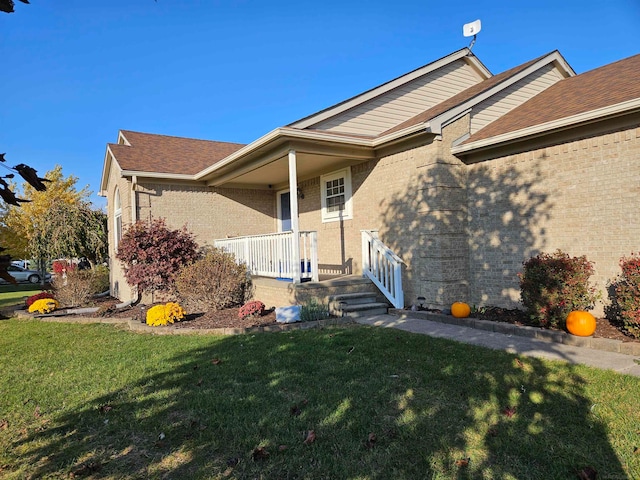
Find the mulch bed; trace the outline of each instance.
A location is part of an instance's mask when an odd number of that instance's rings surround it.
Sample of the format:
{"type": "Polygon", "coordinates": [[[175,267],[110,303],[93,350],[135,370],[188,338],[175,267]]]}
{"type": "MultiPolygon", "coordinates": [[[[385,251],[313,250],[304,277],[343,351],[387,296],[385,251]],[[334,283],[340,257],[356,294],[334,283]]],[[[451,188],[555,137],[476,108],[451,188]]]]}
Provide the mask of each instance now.
{"type": "MultiPolygon", "coordinates": [[[[531,325],[527,316],[522,310],[514,309],[507,309],[496,307],[486,308],[485,311],[474,316],[480,319],[505,322],[521,326],[531,325]]],[[[631,336],[624,332],[621,327],[614,324],[609,320],[605,318],[596,318],[596,330],[593,337],[600,338],[604,338],[618,340],[625,342],[640,342],[640,339],[631,336]]]]}
{"type": "MultiPolygon", "coordinates": [[[[230,308],[222,310],[203,313],[190,314],[182,321],[174,324],[175,328],[194,329],[233,328],[249,328],[277,324],[274,310],[266,310],[263,316],[240,318],[238,314],[238,308],[230,308]]],[[[146,310],[153,305],[139,305],[116,310],[112,307],[120,301],[111,297],[107,297],[94,300],[94,304],[101,309],[91,316],[98,317],[121,318],[133,318],[143,322],[146,317],[146,310]]],[[[525,313],[521,310],[496,307],[488,307],[480,313],[474,314],[474,318],[509,323],[523,326],[531,325],[525,313]]],[[[593,337],[618,340],[624,342],[640,342],[640,338],[634,337],[628,334],[619,326],[604,318],[598,318],[596,330],[593,337]]],[[[429,310],[439,314],[440,310],[429,310]]]]}
{"type": "MultiPolygon", "coordinates": [[[[509,309],[498,307],[487,307],[480,312],[473,314],[473,317],[483,320],[502,322],[523,326],[533,326],[525,312],[518,309],[509,309]]],[[[596,330],[593,336],[595,338],[604,338],[618,340],[624,342],[636,342],[640,343],[640,339],[632,336],[623,331],[622,327],[617,325],[605,318],[596,318],[596,330]]],[[[436,313],[441,313],[441,310],[429,309],[424,310],[436,313]]]]}
{"type": "MultiPolygon", "coordinates": [[[[174,324],[174,328],[195,329],[234,328],[249,328],[276,324],[276,315],[274,309],[266,310],[262,316],[242,318],[238,315],[239,308],[229,308],[217,311],[211,311],[204,313],[196,313],[187,315],[185,319],[174,324]]],[[[117,310],[112,308],[120,301],[110,297],[106,297],[95,302],[100,308],[99,312],[89,315],[95,317],[120,318],[131,318],[143,322],[146,318],[146,312],[152,305],[141,305],[129,307],[117,310]]]]}

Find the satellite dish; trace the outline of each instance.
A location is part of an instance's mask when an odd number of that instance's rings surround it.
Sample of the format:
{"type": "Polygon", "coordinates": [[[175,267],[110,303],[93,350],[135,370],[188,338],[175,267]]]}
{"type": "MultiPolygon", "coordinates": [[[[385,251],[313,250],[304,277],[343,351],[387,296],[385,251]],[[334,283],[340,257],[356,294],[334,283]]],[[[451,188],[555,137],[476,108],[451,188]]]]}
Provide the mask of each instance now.
{"type": "Polygon", "coordinates": [[[481,22],[479,19],[473,22],[469,23],[468,23],[463,26],[463,35],[466,37],[476,36],[480,31],[481,29],[481,22]]]}
{"type": "Polygon", "coordinates": [[[480,32],[481,28],[481,22],[479,19],[473,22],[468,23],[463,26],[463,33],[464,37],[473,37],[473,38],[468,48],[471,49],[475,43],[476,39],[476,35],[480,32]]]}

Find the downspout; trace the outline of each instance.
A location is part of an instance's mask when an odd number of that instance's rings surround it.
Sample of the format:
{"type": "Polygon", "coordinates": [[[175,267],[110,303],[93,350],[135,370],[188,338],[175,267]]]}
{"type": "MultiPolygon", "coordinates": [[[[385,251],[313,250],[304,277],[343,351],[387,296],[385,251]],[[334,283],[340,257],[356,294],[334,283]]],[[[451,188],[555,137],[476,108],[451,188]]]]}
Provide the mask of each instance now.
{"type": "Polygon", "coordinates": [[[137,198],[136,194],[137,180],[137,175],[132,175],[131,200],[131,211],[132,225],[138,220],[137,215],[137,198]]]}

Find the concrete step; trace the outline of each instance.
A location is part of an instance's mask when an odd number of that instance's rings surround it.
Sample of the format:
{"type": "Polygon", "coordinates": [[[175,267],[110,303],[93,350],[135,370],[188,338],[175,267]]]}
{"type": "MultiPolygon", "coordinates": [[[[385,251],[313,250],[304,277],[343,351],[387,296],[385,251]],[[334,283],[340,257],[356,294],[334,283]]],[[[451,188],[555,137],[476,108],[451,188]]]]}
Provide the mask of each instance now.
{"type": "Polygon", "coordinates": [[[376,302],[377,298],[377,294],[374,292],[357,292],[355,293],[336,294],[328,296],[328,301],[330,305],[335,305],[335,308],[339,308],[339,304],[343,302],[350,305],[354,304],[369,303],[376,302]]]}
{"type": "Polygon", "coordinates": [[[389,306],[387,303],[379,302],[373,302],[369,303],[363,303],[348,305],[344,306],[342,310],[339,314],[353,318],[357,318],[370,315],[386,314],[388,312],[389,306]]]}

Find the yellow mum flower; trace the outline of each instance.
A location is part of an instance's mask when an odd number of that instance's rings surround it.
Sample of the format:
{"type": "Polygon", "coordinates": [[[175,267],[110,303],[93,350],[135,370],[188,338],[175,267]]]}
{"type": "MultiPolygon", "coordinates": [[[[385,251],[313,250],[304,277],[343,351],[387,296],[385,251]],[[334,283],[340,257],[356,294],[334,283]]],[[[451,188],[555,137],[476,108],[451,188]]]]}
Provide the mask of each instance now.
{"type": "Polygon", "coordinates": [[[40,312],[38,313],[44,314],[49,313],[60,307],[59,304],[55,299],[48,298],[40,299],[35,301],[28,309],[29,313],[40,312]]]}
{"type": "Polygon", "coordinates": [[[169,302],[163,305],[156,305],[148,310],[146,316],[146,323],[151,326],[161,326],[178,321],[182,320],[186,314],[185,310],[177,303],[173,302],[169,302]]]}

